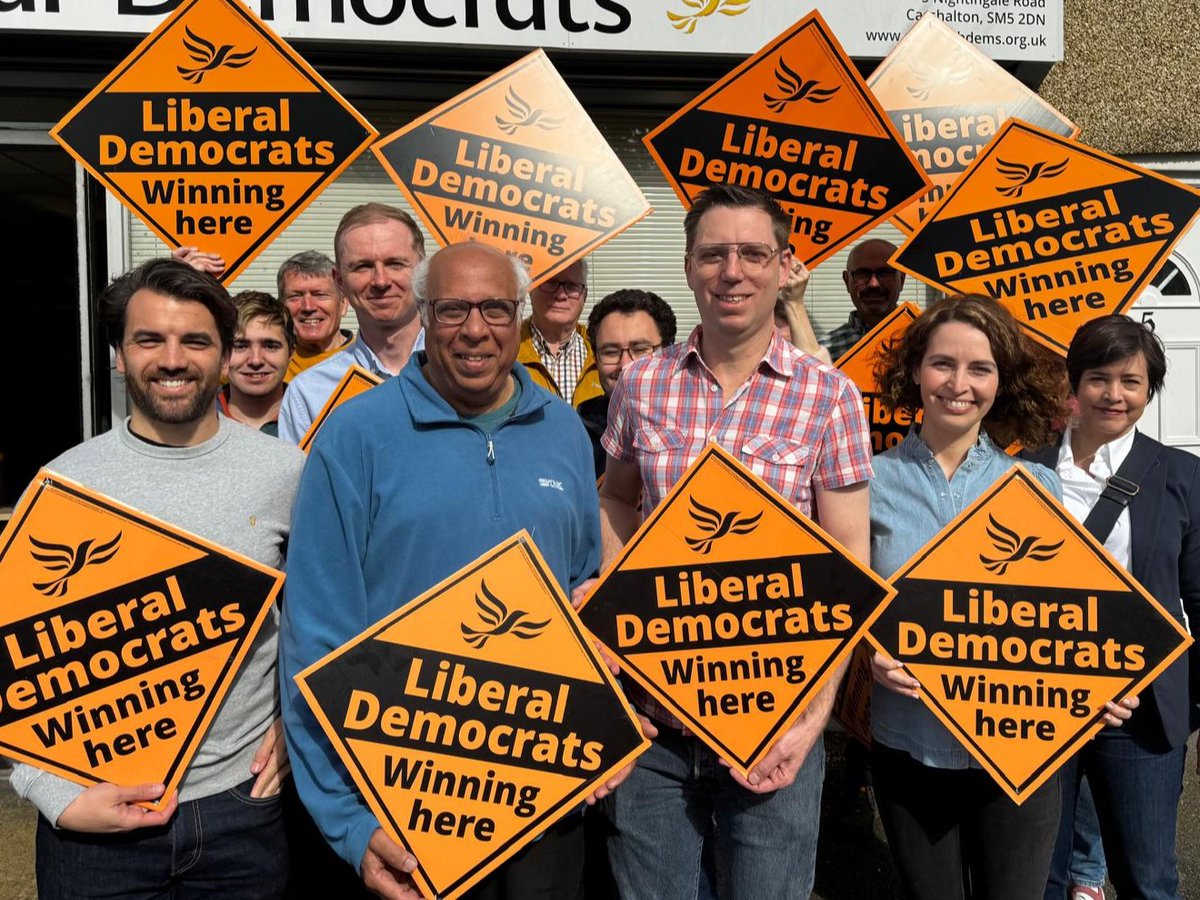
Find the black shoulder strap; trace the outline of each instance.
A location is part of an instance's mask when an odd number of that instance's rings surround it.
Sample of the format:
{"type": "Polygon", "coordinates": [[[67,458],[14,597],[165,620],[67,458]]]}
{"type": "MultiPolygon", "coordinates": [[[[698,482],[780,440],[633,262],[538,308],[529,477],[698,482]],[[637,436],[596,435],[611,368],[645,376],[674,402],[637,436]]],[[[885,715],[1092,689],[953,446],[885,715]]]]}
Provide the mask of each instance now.
{"type": "Polygon", "coordinates": [[[1138,432],[1135,436],[1131,449],[1116,473],[1108,478],[1099,499],[1083,523],[1084,527],[1101,543],[1107,539],[1121,513],[1140,489],[1140,482],[1158,455],[1156,443],[1138,432]]]}

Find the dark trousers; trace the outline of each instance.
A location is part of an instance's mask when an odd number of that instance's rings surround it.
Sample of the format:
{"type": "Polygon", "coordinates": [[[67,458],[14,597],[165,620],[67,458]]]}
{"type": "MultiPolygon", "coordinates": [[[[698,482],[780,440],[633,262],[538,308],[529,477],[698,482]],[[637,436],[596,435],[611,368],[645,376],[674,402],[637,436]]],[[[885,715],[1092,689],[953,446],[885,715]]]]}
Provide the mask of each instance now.
{"type": "Polygon", "coordinates": [[[927,767],[903,752],[875,743],[872,753],[872,768],[876,802],[900,878],[909,899],[919,900],[1041,900],[1056,838],[1061,805],[1059,779],[1053,776],[1018,807],[984,771],[976,769],[952,770],[927,767]]]}
{"type": "Polygon", "coordinates": [[[1145,741],[1123,728],[1105,728],[1060,771],[1063,781],[1063,819],[1045,896],[1049,900],[1064,900],[1067,896],[1075,804],[1081,778],[1086,775],[1094,800],[1111,881],[1121,898],[1143,898],[1147,900],[1176,900],[1179,895],[1178,865],[1175,852],[1177,812],[1183,786],[1186,746],[1160,751],[1148,748],[1145,741]]]}
{"type": "Polygon", "coordinates": [[[126,900],[192,900],[196,898],[221,898],[225,900],[268,900],[283,897],[288,873],[288,852],[280,798],[250,799],[253,778],[229,791],[182,804],[166,826],[111,835],[95,835],[55,828],[40,816],[36,840],[36,873],[40,900],[81,900],[85,898],[122,898],[126,900]]]}

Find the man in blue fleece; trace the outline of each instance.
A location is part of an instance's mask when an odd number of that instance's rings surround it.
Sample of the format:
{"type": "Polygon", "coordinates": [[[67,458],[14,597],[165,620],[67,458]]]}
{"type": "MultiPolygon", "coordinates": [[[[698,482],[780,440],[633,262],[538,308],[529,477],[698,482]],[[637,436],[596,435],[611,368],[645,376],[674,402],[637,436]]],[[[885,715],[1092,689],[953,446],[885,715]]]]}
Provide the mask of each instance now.
{"type": "MultiPolygon", "coordinates": [[[[396,377],[338,408],[320,432],[301,480],[289,550],[289,577],[281,634],[281,673],[286,734],[300,796],[331,847],[360,873],[367,888],[381,896],[403,900],[419,896],[410,879],[416,861],[385,835],[295,686],[295,674],[524,527],[532,535],[556,579],[567,594],[598,568],[599,526],[590,441],[573,407],[533,384],[516,357],[529,278],[519,261],[481,243],[466,243],[443,248],[417,267],[412,284],[426,333],[425,346],[396,377]]],[[[575,897],[582,871],[582,816],[567,816],[470,893],[472,898],[575,897]]]]}

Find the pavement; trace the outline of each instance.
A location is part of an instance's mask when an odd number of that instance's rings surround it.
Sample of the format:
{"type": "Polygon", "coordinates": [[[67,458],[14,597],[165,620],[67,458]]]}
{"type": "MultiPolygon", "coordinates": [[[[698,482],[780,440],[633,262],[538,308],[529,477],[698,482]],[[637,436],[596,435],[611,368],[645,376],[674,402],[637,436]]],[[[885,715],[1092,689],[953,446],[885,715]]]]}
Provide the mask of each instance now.
{"type": "MultiPolygon", "coordinates": [[[[889,852],[868,819],[837,815],[835,791],[830,786],[836,784],[844,769],[844,736],[830,734],[827,738],[828,753],[827,778],[814,900],[887,900],[901,896],[889,852]]],[[[8,784],[7,769],[0,769],[0,900],[35,900],[33,837],[37,816],[31,807],[19,801],[8,784]]],[[[1180,806],[1177,848],[1181,879],[1181,897],[1185,900],[1200,900],[1200,781],[1195,772],[1195,743],[1193,738],[1186,770],[1184,795],[1180,806]]],[[[1108,898],[1115,898],[1116,894],[1109,887],[1108,898]]]]}

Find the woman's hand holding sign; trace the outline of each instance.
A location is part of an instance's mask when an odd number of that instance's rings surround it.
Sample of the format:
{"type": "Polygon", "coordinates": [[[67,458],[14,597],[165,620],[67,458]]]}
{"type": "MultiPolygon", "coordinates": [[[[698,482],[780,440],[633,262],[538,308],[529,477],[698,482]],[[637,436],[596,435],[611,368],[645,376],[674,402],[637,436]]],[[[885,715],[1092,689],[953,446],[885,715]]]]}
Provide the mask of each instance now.
{"type": "Polygon", "coordinates": [[[124,787],[108,783],[101,783],[85,789],[60,815],[56,824],[59,828],[88,833],[117,833],[164,825],[171,819],[178,805],[178,797],[174,793],[162,810],[150,811],[139,804],[160,799],[165,788],[163,784],[148,784],[124,787]]]}

